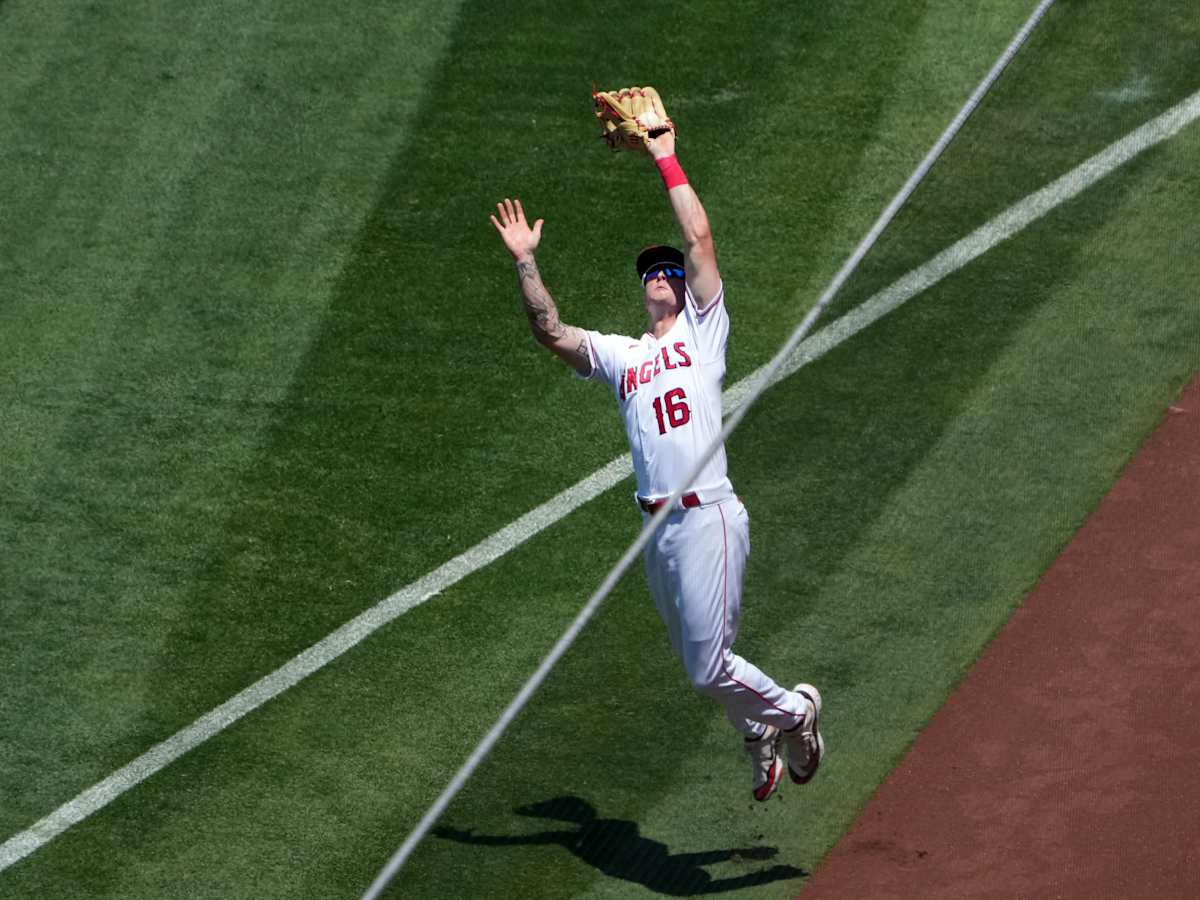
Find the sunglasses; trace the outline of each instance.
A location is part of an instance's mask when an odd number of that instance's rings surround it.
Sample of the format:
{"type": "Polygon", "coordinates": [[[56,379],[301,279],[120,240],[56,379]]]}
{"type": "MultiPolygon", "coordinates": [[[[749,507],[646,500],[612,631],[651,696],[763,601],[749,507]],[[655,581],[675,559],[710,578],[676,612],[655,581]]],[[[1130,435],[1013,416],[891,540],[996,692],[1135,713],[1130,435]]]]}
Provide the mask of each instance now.
{"type": "Polygon", "coordinates": [[[643,286],[654,278],[661,272],[668,278],[685,278],[685,269],[675,264],[660,264],[652,265],[643,275],[642,280],[643,286]]]}

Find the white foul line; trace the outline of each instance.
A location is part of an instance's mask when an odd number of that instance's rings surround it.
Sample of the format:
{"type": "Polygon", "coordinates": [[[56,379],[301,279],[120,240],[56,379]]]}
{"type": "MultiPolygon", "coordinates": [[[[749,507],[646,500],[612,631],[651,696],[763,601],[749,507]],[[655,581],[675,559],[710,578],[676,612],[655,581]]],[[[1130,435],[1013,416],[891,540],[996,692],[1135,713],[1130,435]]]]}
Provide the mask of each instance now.
{"type": "MultiPolygon", "coordinates": [[[[370,608],[238,694],[0,845],[0,873],[204,742],[349,650],[375,631],[512,550],[632,474],[631,456],[626,453],[433,571],[370,608]]],[[[772,383],[787,377],[1052,210],[1072,198],[1138,154],[1170,138],[1200,116],[1199,92],[1132,132],[1043,189],[1035,192],[799,345],[772,383]]],[[[766,371],[766,365],[727,390],[722,398],[726,411],[734,410],[749,396],[766,371]]]]}

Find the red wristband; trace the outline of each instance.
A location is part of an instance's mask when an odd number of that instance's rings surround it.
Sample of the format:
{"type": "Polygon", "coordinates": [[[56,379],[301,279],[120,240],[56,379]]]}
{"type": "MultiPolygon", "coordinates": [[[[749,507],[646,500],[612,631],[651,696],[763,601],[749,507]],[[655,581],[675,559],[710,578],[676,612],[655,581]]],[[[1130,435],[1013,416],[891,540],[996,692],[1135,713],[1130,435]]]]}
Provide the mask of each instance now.
{"type": "Polygon", "coordinates": [[[655,163],[668,191],[675,187],[689,183],[677,159],[675,154],[665,157],[656,159],[655,163]]]}

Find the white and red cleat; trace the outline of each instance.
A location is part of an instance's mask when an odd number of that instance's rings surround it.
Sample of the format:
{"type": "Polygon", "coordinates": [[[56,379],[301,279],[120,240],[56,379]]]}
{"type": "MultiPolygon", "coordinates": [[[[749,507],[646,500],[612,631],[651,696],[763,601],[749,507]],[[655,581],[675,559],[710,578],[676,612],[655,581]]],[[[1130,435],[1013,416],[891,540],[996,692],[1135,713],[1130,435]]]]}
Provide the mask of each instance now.
{"type": "Polygon", "coordinates": [[[762,802],[768,799],[777,789],[782,779],[783,763],[779,751],[782,735],[778,728],[767,726],[762,735],[756,739],[744,741],[745,750],[751,761],[753,777],[753,796],[756,801],[762,802]]]}
{"type": "Polygon", "coordinates": [[[788,747],[788,770],[792,781],[798,784],[806,784],[814,777],[825,754],[825,745],[819,729],[819,721],[822,705],[820,693],[813,685],[802,683],[792,689],[807,701],[805,713],[800,723],[792,729],[782,732],[782,737],[788,747]]]}

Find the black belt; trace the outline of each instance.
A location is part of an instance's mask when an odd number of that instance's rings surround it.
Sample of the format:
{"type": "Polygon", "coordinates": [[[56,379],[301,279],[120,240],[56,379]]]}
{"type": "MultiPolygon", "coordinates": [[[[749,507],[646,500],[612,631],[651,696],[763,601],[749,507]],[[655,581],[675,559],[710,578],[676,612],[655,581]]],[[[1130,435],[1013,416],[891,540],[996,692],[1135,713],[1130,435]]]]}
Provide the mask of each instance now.
{"type": "MultiPolygon", "coordinates": [[[[656,513],[662,506],[666,504],[667,500],[649,500],[638,496],[637,501],[642,510],[652,515],[656,513]]],[[[696,493],[692,492],[680,496],[680,502],[684,508],[693,508],[701,506],[701,501],[696,493]]]]}

